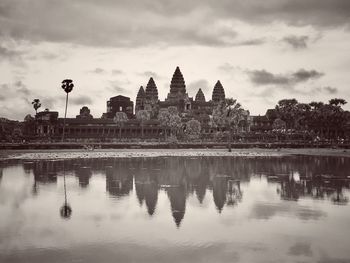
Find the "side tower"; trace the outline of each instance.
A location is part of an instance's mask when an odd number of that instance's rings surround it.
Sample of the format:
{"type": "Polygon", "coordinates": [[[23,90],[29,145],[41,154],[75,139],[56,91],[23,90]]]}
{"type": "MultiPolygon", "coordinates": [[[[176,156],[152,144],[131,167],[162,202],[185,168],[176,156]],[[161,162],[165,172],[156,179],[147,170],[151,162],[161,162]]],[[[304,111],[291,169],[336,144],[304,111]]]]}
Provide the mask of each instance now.
{"type": "Polygon", "coordinates": [[[201,88],[200,87],[195,97],[195,101],[198,102],[206,102],[204,94],[201,88]]]}
{"type": "Polygon", "coordinates": [[[139,110],[143,110],[144,109],[145,99],[145,92],[143,86],[140,86],[139,90],[137,94],[136,100],[135,111],[135,115],[139,110]]]}
{"type": "Polygon", "coordinates": [[[159,105],[158,94],[158,90],[156,85],[152,77],[151,77],[148,82],[146,86],[145,93],[144,106],[144,110],[146,110],[150,112],[151,118],[155,118],[157,116],[158,112],[159,105]]]}

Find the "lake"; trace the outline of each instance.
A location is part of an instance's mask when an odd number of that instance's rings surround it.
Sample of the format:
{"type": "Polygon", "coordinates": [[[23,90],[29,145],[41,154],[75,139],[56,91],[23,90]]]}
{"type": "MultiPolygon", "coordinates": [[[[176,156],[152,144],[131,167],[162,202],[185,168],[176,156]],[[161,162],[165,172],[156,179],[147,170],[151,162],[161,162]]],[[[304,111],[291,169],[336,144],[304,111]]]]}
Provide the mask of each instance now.
{"type": "Polygon", "coordinates": [[[285,156],[281,157],[183,157],[79,159],[39,161],[4,161],[0,163],[0,262],[179,262],[350,262],[350,208],[348,203],[350,195],[350,158],[342,157],[285,156]]]}

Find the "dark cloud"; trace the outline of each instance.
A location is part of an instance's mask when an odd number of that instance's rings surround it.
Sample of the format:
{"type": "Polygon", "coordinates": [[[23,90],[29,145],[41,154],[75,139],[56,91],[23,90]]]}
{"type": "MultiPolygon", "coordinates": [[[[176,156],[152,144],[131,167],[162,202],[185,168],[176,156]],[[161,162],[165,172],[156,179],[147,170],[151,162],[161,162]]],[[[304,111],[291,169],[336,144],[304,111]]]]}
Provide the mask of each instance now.
{"type": "Polygon", "coordinates": [[[188,84],[186,88],[187,88],[188,93],[192,96],[195,96],[200,88],[201,88],[204,94],[208,93],[211,90],[209,89],[213,89],[214,85],[214,83],[211,88],[211,86],[208,82],[208,81],[204,79],[200,79],[200,80],[195,81],[188,84]]]}
{"type": "Polygon", "coordinates": [[[123,74],[123,71],[118,69],[113,69],[112,72],[113,75],[118,75],[123,74]]]}
{"type": "Polygon", "coordinates": [[[23,82],[19,80],[20,81],[16,81],[14,84],[14,85],[17,89],[17,93],[18,92],[26,96],[32,95],[31,94],[31,93],[29,89],[25,86],[23,82]]]}
{"type": "Polygon", "coordinates": [[[266,41],[265,39],[261,38],[257,39],[251,39],[238,42],[235,44],[233,45],[240,46],[252,46],[261,45],[265,43],[266,41]]]}
{"type": "Polygon", "coordinates": [[[247,70],[246,72],[253,83],[259,86],[270,85],[295,86],[294,85],[304,82],[322,77],[324,74],[315,70],[310,70],[300,69],[294,73],[284,74],[274,74],[265,70],[247,70]]]}
{"type": "MultiPolygon", "coordinates": [[[[15,49],[11,49],[7,47],[0,45],[0,63],[2,59],[3,60],[9,60],[11,61],[20,59],[20,57],[22,54],[23,53],[15,49]]],[[[0,27],[0,36],[1,34],[1,25],[0,27]]],[[[1,37],[0,40],[1,42],[1,37]]]]}
{"type": "Polygon", "coordinates": [[[299,36],[292,35],[285,37],[281,40],[288,44],[295,49],[303,49],[307,48],[308,43],[309,39],[309,37],[307,36],[299,36]]]}
{"type": "Polygon", "coordinates": [[[300,242],[298,242],[291,247],[290,248],[288,254],[295,256],[312,256],[313,254],[311,249],[311,245],[308,243],[300,242]]]}
{"type": "Polygon", "coordinates": [[[326,86],[328,87],[325,87],[322,89],[330,94],[334,94],[338,93],[338,89],[334,87],[326,86]]]}
{"type": "Polygon", "coordinates": [[[73,103],[71,104],[78,105],[88,105],[92,104],[92,99],[89,97],[85,95],[80,96],[75,98],[72,98],[70,101],[73,103]]]}
{"type": "Polygon", "coordinates": [[[95,70],[89,71],[89,72],[97,74],[103,74],[107,72],[103,69],[98,67],[94,69],[95,70]]]}
{"type": "Polygon", "coordinates": [[[316,79],[321,77],[325,74],[320,72],[319,72],[315,70],[310,70],[310,71],[303,69],[301,69],[296,72],[292,74],[292,80],[293,78],[295,82],[304,82],[312,79],[316,79]]]}
{"type": "Polygon", "coordinates": [[[117,95],[128,94],[131,92],[125,88],[123,88],[124,85],[129,83],[129,81],[128,80],[124,81],[118,80],[111,80],[110,82],[109,80],[110,86],[106,88],[114,93],[117,93],[117,95]]]}
{"type": "Polygon", "coordinates": [[[263,40],[259,39],[242,41],[237,38],[237,34],[230,24],[238,20],[249,24],[260,25],[265,23],[278,22],[300,26],[311,25],[320,27],[345,26],[349,24],[350,8],[350,0],[293,0],[267,0],[263,1],[255,0],[234,0],[218,2],[214,0],[175,1],[171,0],[121,0],[117,1],[107,0],[96,1],[88,0],[77,0],[73,2],[66,0],[58,1],[36,0],[34,5],[31,1],[11,0],[2,0],[0,8],[0,36],[35,41],[65,42],[88,45],[109,46],[143,46],[152,44],[181,45],[195,44],[213,46],[248,45],[262,44],[263,40]]]}

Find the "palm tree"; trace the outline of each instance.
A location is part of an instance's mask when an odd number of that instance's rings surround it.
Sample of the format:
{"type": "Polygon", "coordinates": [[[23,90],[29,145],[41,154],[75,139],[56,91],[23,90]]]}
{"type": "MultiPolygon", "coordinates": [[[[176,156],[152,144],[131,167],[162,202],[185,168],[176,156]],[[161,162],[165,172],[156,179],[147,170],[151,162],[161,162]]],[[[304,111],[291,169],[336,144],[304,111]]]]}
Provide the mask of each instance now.
{"type": "Polygon", "coordinates": [[[62,142],[64,141],[65,133],[65,126],[67,110],[68,100],[68,95],[73,89],[74,85],[72,80],[70,79],[66,79],[62,81],[62,88],[66,93],[66,100],[65,113],[64,118],[63,129],[62,142]]]}
{"type": "Polygon", "coordinates": [[[37,115],[37,110],[41,107],[41,103],[39,99],[34,99],[32,102],[33,107],[35,110],[35,111],[37,115]]]}
{"type": "Polygon", "coordinates": [[[116,123],[119,128],[119,139],[121,139],[121,128],[123,127],[124,123],[128,121],[128,118],[125,112],[116,112],[116,114],[114,118],[114,122],[116,123]]]}

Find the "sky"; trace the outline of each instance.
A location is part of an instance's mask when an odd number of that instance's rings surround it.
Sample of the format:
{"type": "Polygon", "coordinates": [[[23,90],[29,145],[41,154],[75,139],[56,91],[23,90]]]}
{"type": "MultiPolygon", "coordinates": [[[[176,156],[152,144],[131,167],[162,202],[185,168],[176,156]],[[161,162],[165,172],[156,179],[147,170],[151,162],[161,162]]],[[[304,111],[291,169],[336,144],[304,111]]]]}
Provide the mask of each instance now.
{"type": "Polygon", "coordinates": [[[266,110],[275,106],[280,99],[295,98],[301,102],[322,101],[326,102],[332,98],[343,98],[349,102],[344,108],[350,109],[350,1],[344,0],[144,0],[0,0],[0,117],[21,120],[29,113],[35,114],[31,101],[36,98],[41,99],[43,109],[57,110],[62,118],[64,112],[65,94],[61,87],[62,79],[73,79],[75,86],[69,97],[68,117],[74,117],[79,114],[79,109],[85,105],[89,107],[93,116],[99,118],[106,109],[106,101],[111,97],[118,95],[128,96],[135,102],[137,91],[141,85],[145,86],[152,76],[158,88],[160,100],[164,100],[169,90],[170,81],[177,65],[183,74],[189,96],[193,98],[200,87],[203,91],[207,100],[211,99],[212,91],[217,80],[221,80],[227,96],[235,98],[253,115],[265,114],[266,110]]]}

